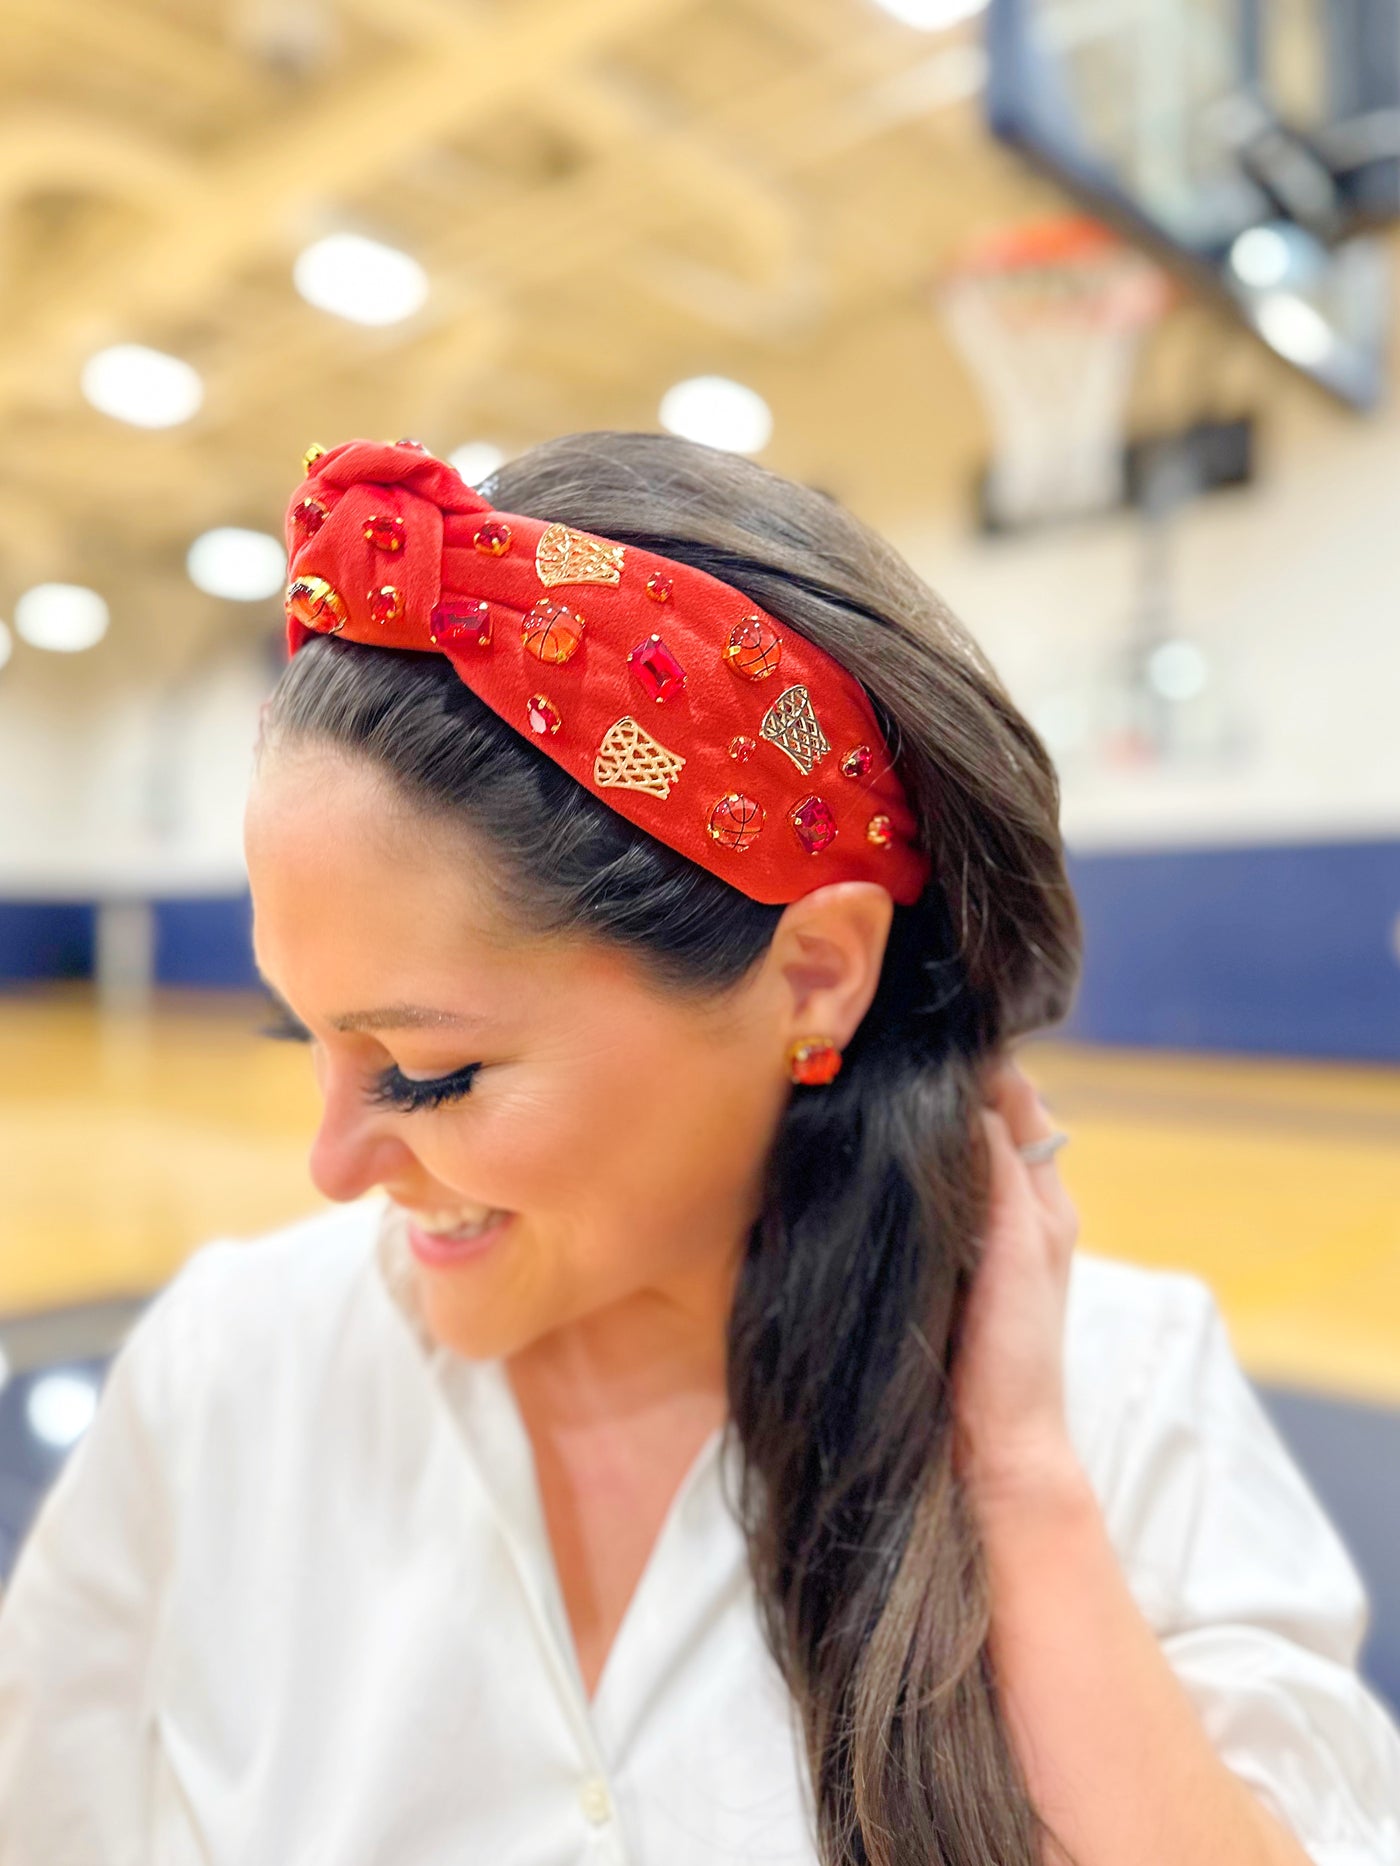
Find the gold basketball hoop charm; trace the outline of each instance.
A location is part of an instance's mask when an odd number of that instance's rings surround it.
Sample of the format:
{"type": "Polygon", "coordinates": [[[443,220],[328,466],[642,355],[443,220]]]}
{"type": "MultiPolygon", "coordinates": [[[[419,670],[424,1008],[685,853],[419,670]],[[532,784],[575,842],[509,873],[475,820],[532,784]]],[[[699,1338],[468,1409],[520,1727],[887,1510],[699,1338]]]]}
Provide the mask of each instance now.
{"type": "Polygon", "coordinates": [[[630,789],[666,799],[679,778],[686,759],[669,751],[647,733],[629,714],[615,722],[601,741],[595,758],[594,779],[598,786],[630,789]]]}
{"type": "Polygon", "coordinates": [[[536,554],[536,567],[540,582],[547,587],[572,584],[618,585],[625,556],[624,547],[612,544],[558,523],[546,526],[539,539],[536,554]]]}
{"type": "Polygon", "coordinates": [[[780,747],[805,776],[832,750],[813,711],[806,686],[798,685],[785,690],[764,717],[760,729],[764,738],[780,747]]]}

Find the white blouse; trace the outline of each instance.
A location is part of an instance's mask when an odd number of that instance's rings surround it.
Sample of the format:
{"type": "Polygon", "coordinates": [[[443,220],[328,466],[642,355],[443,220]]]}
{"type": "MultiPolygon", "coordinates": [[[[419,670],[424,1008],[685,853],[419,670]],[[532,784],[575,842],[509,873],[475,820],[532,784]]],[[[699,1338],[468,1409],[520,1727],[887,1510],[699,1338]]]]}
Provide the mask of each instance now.
{"type": "MultiPolygon", "coordinates": [[[[721,1435],[710,1438],[676,1496],[590,1704],[583,1691],[547,1539],[529,1445],[500,1363],[474,1364],[432,1343],[377,1201],[321,1215],[252,1244],[216,1243],[200,1249],[143,1314],[112,1366],[96,1418],[41,1508],[0,1611],[0,1866],[776,1866],[814,1866],[805,1774],[788,1696],[763,1646],[740,1534],[724,1503],[721,1435]]],[[[1134,1593],[1221,1755],[1292,1829],[1317,1866],[1400,1866],[1400,1735],[1353,1669],[1367,1610],[1354,1569],[1239,1372],[1211,1297],[1199,1281],[1077,1256],[1065,1339],[1072,1432],[1134,1593]]]]}

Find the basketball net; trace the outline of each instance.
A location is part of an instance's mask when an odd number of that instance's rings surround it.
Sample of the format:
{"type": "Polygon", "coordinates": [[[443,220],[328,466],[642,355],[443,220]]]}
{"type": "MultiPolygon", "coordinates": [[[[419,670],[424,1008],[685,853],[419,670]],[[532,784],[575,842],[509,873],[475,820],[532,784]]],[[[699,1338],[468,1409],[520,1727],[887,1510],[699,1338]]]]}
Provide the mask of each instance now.
{"type": "Polygon", "coordinates": [[[1002,229],[980,241],[950,270],[939,294],[948,327],[975,376],[992,426],[993,452],[986,489],[986,513],[993,528],[1010,528],[1042,520],[1101,512],[1120,504],[1124,491],[1124,422],[1141,338],[1167,307],[1170,287],[1162,270],[1096,222],[1074,215],[1002,229]]]}

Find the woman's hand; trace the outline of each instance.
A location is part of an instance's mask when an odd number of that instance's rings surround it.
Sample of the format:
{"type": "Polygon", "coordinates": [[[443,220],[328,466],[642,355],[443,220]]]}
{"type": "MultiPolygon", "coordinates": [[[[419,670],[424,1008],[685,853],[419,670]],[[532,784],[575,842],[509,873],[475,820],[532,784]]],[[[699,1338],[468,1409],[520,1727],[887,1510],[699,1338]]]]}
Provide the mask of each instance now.
{"type": "Polygon", "coordinates": [[[959,1469],[979,1507],[1042,1498],[1082,1478],[1069,1436],[1065,1411],[1063,1362],[1064,1324],[1071,1258],[1078,1231],[1077,1213],[1061,1182],[1055,1161],[1028,1165],[1017,1148],[1054,1132],[1056,1127],[1033,1085],[1014,1063],[1006,1062],[988,1080],[988,1106],[981,1112],[990,1164],[990,1193],[982,1261],[969,1296],[953,1379],[959,1469]]]}

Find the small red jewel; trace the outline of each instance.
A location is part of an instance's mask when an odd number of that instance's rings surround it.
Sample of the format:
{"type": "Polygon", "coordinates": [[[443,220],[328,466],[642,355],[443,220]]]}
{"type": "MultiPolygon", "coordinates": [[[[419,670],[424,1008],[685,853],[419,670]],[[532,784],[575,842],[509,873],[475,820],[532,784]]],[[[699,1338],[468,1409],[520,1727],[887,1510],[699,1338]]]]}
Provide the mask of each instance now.
{"type": "Polygon", "coordinates": [[[511,528],[502,521],[490,520],[479,527],[474,535],[474,545],[477,550],[487,555],[500,556],[509,549],[512,538],[511,528]]]}
{"type": "Polygon", "coordinates": [[[323,578],[308,575],[296,578],[288,584],[285,596],[285,608],[289,617],[318,632],[329,634],[341,632],[348,619],[348,611],[339,593],[323,578]]]}
{"type": "Polygon", "coordinates": [[[372,516],[364,526],[364,539],[376,548],[387,553],[397,553],[402,547],[405,539],[406,529],[403,519],[398,516],[372,516]]]}
{"type": "Polygon", "coordinates": [[[723,655],[733,670],[746,679],[757,681],[768,678],[779,667],[782,651],[781,642],[776,630],[762,616],[750,615],[732,629],[723,655]]]}
{"type": "Polygon", "coordinates": [[[371,590],[368,595],[371,619],[382,626],[397,620],[402,612],[402,600],[399,591],[393,586],[384,586],[376,590],[371,590]]]}
{"type": "Polygon", "coordinates": [[[789,1067],[792,1080],[806,1086],[823,1086],[829,1084],[840,1071],[842,1064],[841,1052],[835,1045],[821,1040],[799,1040],[791,1045],[789,1051],[789,1067]]]}
{"type": "Polygon", "coordinates": [[[755,740],[747,735],[737,735],[730,740],[728,748],[729,756],[739,762],[747,762],[754,754],[757,748],[755,740]]]}
{"type": "Polygon", "coordinates": [[[820,796],[812,795],[796,804],[790,813],[790,819],[799,839],[810,854],[819,854],[833,842],[837,833],[837,826],[831,809],[820,796]]]}
{"type": "Polygon", "coordinates": [[[684,689],[685,671],[659,635],[653,634],[634,648],[628,656],[628,662],[643,688],[652,700],[659,703],[673,698],[684,689]]]}
{"type": "Polygon", "coordinates": [[[763,825],[764,813],[759,802],[735,791],[717,801],[710,812],[708,827],[710,836],[723,847],[734,852],[744,851],[755,841],[763,825]]]}
{"type": "Polygon", "coordinates": [[[847,777],[860,778],[868,775],[873,763],[873,755],[869,745],[861,744],[849,751],[841,761],[841,770],[847,777]]]}
{"type": "Polygon", "coordinates": [[[435,645],[451,646],[464,645],[474,641],[477,646],[486,647],[492,644],[493,622],[489,602],[462,600],[445,602],[435,607],[430,620],[430,638],[435,645]]]}
{"type": "Polygon", "coordinates": [[[556,665],[566,663],[579,648],[586,625],[583,617],[550,598],[542,598],[524,619],[522,625],[522,646],[541,661],[556,665]]]}
{"type": "Polygon", "coordinates": [[[559,711],[545,695],[535,694],[527,701],[527,715],[531,730],[538,735],[553,734],[559,731],[562,721],[559,711]]]}
{"type": "Polygon", "coordinates": [[[876,847],[889,848],[893,841],[893,828],[891,820],[887,815],[879,814],[872,817],[868,823],[866,832],[867,840],[876,847]]]}
{"type": "Polygon", "coordinates": [[[328,508],[319,500],[307,496],[295,506],[292,514],[294,521],[302,527],[308,536],[315,535],[328,516],[328,508]]]}
{"type": "Polygon", "coordinates": [[[659,603],[667,602],[672,594],[673,579],[659,572],[654,572],[649,577],[645,586],[646,594],[653,600],[659,603]]]}

